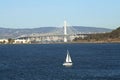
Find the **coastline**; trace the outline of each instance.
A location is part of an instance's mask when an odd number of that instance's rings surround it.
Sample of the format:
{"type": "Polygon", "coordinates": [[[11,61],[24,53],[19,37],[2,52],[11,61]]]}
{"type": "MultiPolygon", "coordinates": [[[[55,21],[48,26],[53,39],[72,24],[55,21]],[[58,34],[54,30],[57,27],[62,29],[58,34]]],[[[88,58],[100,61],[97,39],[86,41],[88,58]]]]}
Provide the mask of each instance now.
{"type": "Polygon", "coordinates": [[[73,41],[75,42],[71,42],[74,43],[120,43],[120,41],[73,41]]]}
{"type": "Polygon", "coordinates": [[[63,42],[57,43],[59,42],[53,43],[35,43],[23,44],[0,44],[1,45],[26,45],[39,44],[80,44],[78,43],[83,44],[81,43],[85,44],[83,43],[88,44],[90,43],[91,45],[92,43],[95,44],[93,43],[98,44],[111,43],[116,43],[120,44],[120,41],[110,41],[112,42],[104,41],[93,41],[95,42],[91,41],[77,41],[75,42],[63,42]]]}

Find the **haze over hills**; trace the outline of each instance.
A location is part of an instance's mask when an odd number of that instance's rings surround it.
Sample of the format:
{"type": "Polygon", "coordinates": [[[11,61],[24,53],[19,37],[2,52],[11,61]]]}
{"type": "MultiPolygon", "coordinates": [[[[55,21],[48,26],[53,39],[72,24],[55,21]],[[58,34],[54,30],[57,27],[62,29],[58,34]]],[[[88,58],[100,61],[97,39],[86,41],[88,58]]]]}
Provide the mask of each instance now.
{"type": "MultiPolygon", "coordinates": [[[[63,27],[39,27],[41,28],[36,28],[28,29],[30,28],[23,29],[19,29],[5,28],[0,28],[0,38],[15,38],[22,35],[26,35],[37,34],[47,34],[45,33],[50,34],[63,34],[63,27]]],[[[112,30],[113,29],[101,28],[92,27],[78,26],[71,26],[73,27],[68,27],[67,30],[68,34],[81,33],[85,33],[85,34],[90,32],[95,33],[96,33],[111,32],[112,30]]]]}

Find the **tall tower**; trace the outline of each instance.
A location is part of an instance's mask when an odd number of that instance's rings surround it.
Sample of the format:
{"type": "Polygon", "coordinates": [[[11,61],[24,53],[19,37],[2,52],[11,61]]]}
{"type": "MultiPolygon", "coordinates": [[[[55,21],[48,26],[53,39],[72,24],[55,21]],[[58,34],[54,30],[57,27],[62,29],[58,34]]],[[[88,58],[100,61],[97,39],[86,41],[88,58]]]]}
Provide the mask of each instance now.
{"type": "Polygon", "coordinates": [[[64,42],[67,42],[67,35],[66,37],[67,33],[67,23],[68,22],[64,21],[64,42]]]}

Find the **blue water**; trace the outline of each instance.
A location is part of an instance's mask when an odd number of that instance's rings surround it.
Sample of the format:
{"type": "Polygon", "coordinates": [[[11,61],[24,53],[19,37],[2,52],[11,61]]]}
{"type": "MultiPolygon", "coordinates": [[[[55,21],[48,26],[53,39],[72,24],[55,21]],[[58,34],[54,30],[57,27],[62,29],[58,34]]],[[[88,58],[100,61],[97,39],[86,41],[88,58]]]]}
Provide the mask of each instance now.
{"type": "Polygon", "coordinates": [[[118,43],[114,44],[40,44],[20,45],[0,45],[0,80],[120,80],[120,44],[116,44],[118,43]],[[68,49],[72,58],[73,62],[73,66],[71,67],[65,67],[62,65],[65,60],[66,54],[66,50],[68,49]]]}

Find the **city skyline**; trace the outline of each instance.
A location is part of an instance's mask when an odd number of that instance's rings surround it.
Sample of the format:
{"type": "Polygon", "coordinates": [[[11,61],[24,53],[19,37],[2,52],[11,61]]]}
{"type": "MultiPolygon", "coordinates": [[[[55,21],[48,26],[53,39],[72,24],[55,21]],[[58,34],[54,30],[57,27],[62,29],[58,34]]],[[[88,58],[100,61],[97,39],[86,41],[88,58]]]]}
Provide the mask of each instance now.
{"type": "Polygon", "coordinates": [[[68,25],[73,26],[83,26],[98,27],[114,29],[120,26],[120,13],[119,8],[120,10],[120,4],[119,6],[120,1],[118,0],[98,0],[100,1],[92,0],[68,0],[70,1],[64,0],[4,0],[0,1],[0,27],[7,28],[30,28],[47,27],[52,26],[57,27],[61,27],[64,25],[62,21],[67,20],[68,25]]]}

